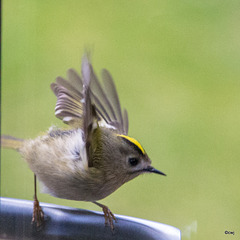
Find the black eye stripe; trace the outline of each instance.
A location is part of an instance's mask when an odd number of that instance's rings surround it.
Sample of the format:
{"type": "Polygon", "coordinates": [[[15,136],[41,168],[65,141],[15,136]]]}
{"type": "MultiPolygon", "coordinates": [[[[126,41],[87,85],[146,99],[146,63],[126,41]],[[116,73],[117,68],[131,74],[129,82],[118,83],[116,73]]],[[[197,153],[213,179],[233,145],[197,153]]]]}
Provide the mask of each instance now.
{"type": "Polygon", "coordinates": [[[128,144],[132,147],[135,149],[133,150],[135,150],[141,155],[143,155],[143,153],[141,149],[136,145],[134,143],[123,137],[120,138],[122,139],[128,144]]]}

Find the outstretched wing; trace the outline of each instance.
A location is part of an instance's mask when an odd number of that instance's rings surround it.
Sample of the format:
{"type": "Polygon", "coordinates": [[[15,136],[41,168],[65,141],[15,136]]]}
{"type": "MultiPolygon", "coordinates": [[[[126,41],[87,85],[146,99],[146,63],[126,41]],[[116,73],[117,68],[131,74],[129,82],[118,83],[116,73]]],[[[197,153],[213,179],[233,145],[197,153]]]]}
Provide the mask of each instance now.
{"type": "Polygon", "coordinates": [[[75,128],[79,127],[86,131],[86,126],[91,124],[95,117],[100,127],[110,128],[117,133],[127,135],[128,131],[128,116],[126,110],[122,111],[120,103],[114,82],[110,74],[106,69],[102,70],[102,80],[103,84],[101,85],[87,57],[84,56],[82,66],[82,78],[72,69],[68,70],[67,75],[67,80],[61,77],[56,78],[56,83],[51,83],[51,88],[57,97],[57,101],[55,109],[55,115],[65,123],[75,128]]]}
{"type": "Polygon", "coordinates": [[[83,98],[83,82],[82,80],[77,74],[74,70],[70,69],[69,71],[68,69],[68,77],[71,81],[68,81],[61,77],[57,77],[56,79],[56,83],[51,83],[51,88],[54,93],[57,97],[57,101],[55,109],[55,113],[56,117],[60,118],[65,123],[70,124],[68,125],[80,126],[82,122],[83,112],[83,105],[81,101],[83,98]]]}

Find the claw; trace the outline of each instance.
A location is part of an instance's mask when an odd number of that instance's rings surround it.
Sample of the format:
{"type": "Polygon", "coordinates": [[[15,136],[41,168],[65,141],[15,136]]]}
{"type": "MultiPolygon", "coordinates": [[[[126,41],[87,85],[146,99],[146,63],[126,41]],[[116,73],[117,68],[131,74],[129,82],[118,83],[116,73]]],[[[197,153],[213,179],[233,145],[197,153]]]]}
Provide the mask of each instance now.
{"type": "Polygon", "coordinates": [[[37,198],[34,199],[33,213],[32,220],[32,224],[36,224],[37,228],[41,226],[43,224],[44,220],[44,212],[42,210],[41,205],[40,207],[39,202],[37,198]]]}
{"type": "Polygon", "coordinates": [[[102,209],[104,214],[105,221],[105,225],[107,225],[109,223],[112,230],[114,230],[114,226],[113,221],[114,219],[116,223],[116,219],[114,215],[107,206],[103,205],[102,209]]]}
{"type": "Polygon", "coordinates": [[[107,206],[104,205],[96,202],[92,202],[94,203],[100,207],[102,208],[104,215],[105,221],[105,225],[109,225],[107,224],[109,223],[112,230],[114,230],[114,226],[113,221],[114,219],[116,223],[117,221],[114,215],[107,206]]]}

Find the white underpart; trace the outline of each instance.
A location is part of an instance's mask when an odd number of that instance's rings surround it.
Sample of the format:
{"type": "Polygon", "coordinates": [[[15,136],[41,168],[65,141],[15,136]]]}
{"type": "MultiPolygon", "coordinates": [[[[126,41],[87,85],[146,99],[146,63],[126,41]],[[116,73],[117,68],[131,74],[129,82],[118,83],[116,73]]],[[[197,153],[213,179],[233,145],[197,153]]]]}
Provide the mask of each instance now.
{"type": "Polygon", "coordinates": [[[67,165],[73,170],[75,170],[77,164],[78,168],[85,170],[88,168],[88,161],[86,151],[85,144],[83,140],[83,133],[81,129],[79,129],[73,134],[72,134],[68,137],[67,138],[67,142],[66,140],[62,140],[62,138],[59,138],[59,141],[63,141],[62,144],[61,144],[64,150],[65,154],[63,155],[62,156],[60,160],[64,161],[68,161],[69,164],[67,165]],[[77,149],[79,153],[80,159],[77,159],[75,154],[74,153],[77,149]],[[72,163],[73,160],[74,164],[74,166],[72,163]],[[72,161],[69,161],[70,158],[72,161]]]}
{"type": "MultiPolygon", "coordinates": [[[[78,129],[70,134],[59,136],[49,136],[51,135],[40,136],[33,140],[28,140],[21,149],[21,152],[23,156],[28,163],[33,172],[37,173],[40,175],[46,171],[49,167],[54,167],[57,174],[61,175],[62,174],[73,173],[82,169],[84,173],[84,171],[88,169],[88,161],[85,146],[83,139],[83,133],[81,129],[78,129]]],[[[53,131],[54,135],[55,128],[54,126],[49,129],[49,133],[53,131]]]]}
{"type": "MultiPolygon", "coordinates": [[[[81,197],[86,198],[83,194],[76,197],[77,193],[75,192],[68,191],[69,185],[69,180],[74,176],[80,176],[80,184],[82,179],[85,179],[88,172],[88,161],[85,146],[83,139],[83,133],[81,129],[78,129],[68,133],[60,135],[57,134],[57,128],[53,126],[49,129],[49,133],[47,135],[41,136],[33,140],[27,140],[21,149],[21,153],[23,157],[27,162],[32,171],[35,173],[42,184],[42,191],[51,195],[58,197],[70,199],[81,199],[81,197]]],[[[78,192],[82,192],[80,188],[78,192]]]]}

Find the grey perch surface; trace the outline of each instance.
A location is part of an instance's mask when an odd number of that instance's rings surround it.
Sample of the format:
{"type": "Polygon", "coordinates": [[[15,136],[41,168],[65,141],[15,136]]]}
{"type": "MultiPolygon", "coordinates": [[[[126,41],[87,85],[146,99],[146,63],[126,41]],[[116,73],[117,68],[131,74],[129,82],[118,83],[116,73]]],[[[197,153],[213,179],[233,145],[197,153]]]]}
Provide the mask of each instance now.
{"type": "Polygon", "coordinates": [[[132,239],[130,240],[139,239],[177,240],[181,239],[180,230],[171,226],[155,222],[131,217],[116,215],[117,221],[113,232],[109,226],[105,227],[104,222],[104,217],[102,213],[91,211],[60,206],[44,203],[40,203],[45,214],[46,218],[44,226],[38,230],[31,224],[33,203],[32,201],[6,198],[0,198],[0,239],[59,239],[57,240],[69,239],[132,239]]]}

